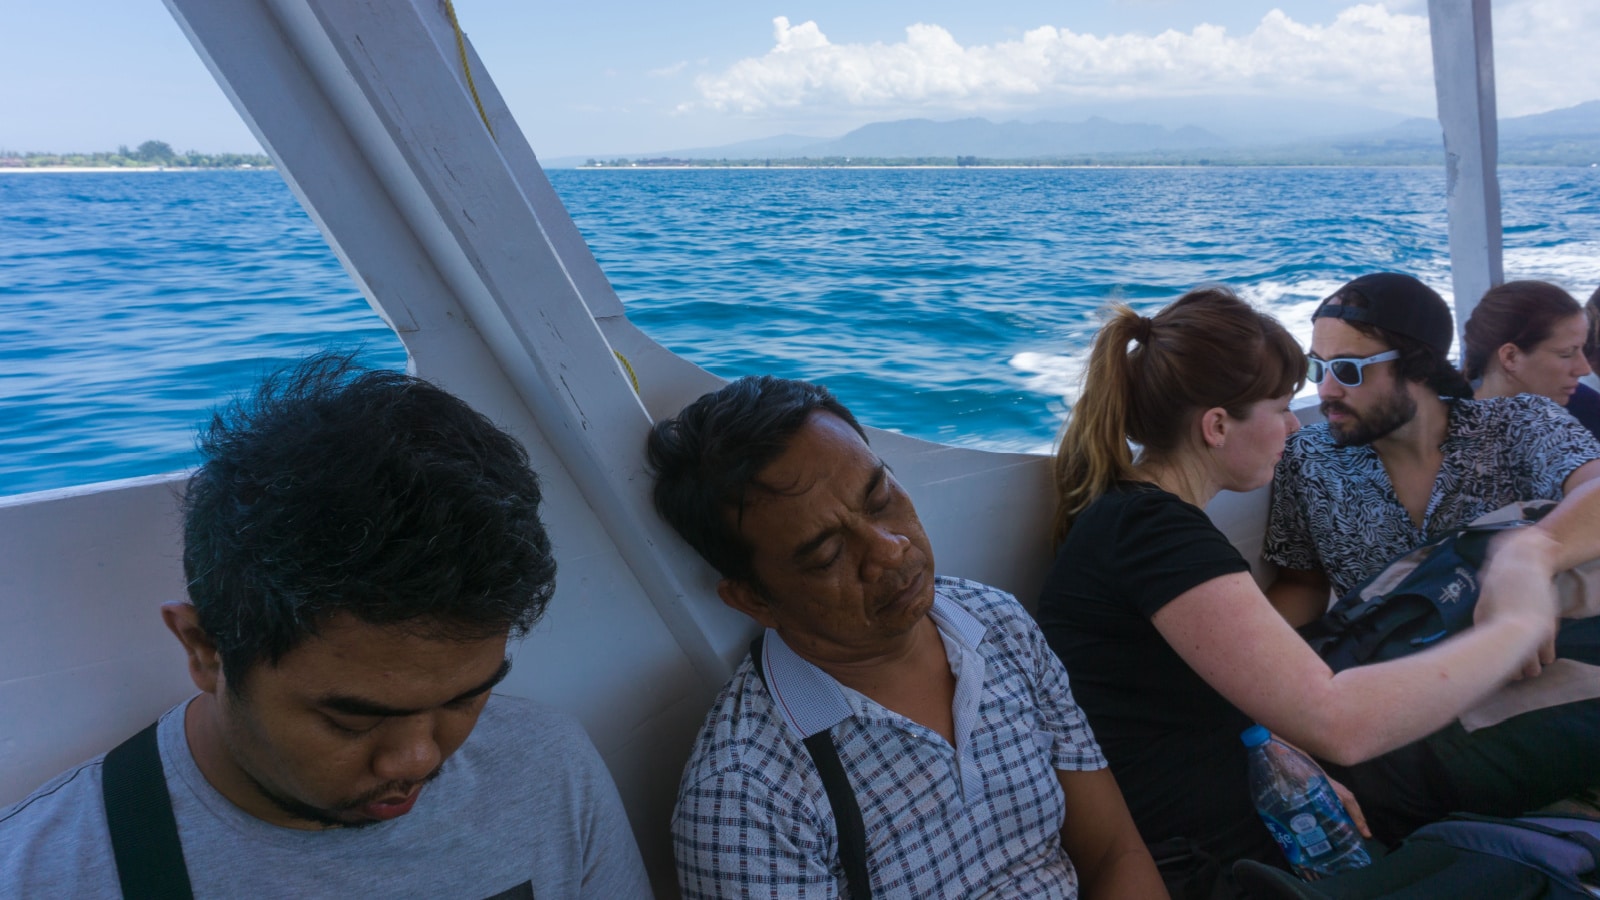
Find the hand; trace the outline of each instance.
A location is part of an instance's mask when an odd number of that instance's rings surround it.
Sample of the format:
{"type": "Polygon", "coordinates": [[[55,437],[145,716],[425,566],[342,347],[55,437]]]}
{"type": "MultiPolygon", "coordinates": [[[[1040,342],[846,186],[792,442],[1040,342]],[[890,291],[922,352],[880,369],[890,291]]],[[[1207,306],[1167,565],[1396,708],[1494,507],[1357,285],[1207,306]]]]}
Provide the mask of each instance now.
{"type": "Polygon", "coordinates": [[[1359,834],[1364,838],[1370,839],[1372,834],[1357,800],[1353,793],[1341,783],[1329,776],[1328,781],[1352,820],[1359,834]]]}
{"type": "Polygon", "coordinates": [[[1536,651],[1524,661],[1517,678],[1538,676],[1545,665],[1554,661],[1557,619],[1562,611],[1554,579],[1553,560],[1558,547],[1551,537],[1535,526],[1506,532],[1492,539],[1484,567],[1480,572],[1479,599],[1474,610],[1474,624],[1479,625],[1498,620],[1516,619],[1541,636],[1536,651]]]}

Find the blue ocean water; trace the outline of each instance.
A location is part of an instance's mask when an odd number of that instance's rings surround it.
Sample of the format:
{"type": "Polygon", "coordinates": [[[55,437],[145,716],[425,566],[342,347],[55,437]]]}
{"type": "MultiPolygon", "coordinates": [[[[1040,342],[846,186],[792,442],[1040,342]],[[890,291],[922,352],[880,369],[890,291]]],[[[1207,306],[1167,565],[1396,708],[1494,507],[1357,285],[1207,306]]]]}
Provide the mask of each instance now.
{"type": "MultiPolygon", "coordinates": [[[[550,177],[638,325],[668,347],[722,375],[767,372],[825,381],[868,423],[950,443],[1013,449],[1047,449],[1071,398],[1089,337],[1109,299],[1152,310],[1198,282],[1226,282],[1306,335],[1311,305],[1344,280],[1375,268],[1410,271],[1449,295],[1443,170],[1428,168],[717,170],[552,171],[550,177]]],[[[0,495],[180,469],[192,463],[195,432],[210,408],[248,386],[260,373],[322,346],[360,346],[373,364],[402,368],[405,351],[357,291],[274,171],[0,174],[0,495]]],[[[1600,281],[1600,169],[1512,169],[1502,172],[1507,276],[1551,279],[1583,297],[1600,281]]]]}

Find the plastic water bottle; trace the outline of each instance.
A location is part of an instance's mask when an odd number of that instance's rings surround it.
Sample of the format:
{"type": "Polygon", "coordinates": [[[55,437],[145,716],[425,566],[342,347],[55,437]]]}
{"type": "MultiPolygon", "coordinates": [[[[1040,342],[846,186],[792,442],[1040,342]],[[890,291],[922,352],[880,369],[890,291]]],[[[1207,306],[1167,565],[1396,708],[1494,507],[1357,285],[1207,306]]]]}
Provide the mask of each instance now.
{"type": "Polygon", "coordinates": [[[1297,874],[1308,881],[1339,871],[1367,866],[1371,860],[1352,821],[1321,768],[1303,753],[1274,739],[1266,728],[1256,724],[1242,733],[1241,739],[1248,748],[1248,777],[1255,808],[1297,874]]]}

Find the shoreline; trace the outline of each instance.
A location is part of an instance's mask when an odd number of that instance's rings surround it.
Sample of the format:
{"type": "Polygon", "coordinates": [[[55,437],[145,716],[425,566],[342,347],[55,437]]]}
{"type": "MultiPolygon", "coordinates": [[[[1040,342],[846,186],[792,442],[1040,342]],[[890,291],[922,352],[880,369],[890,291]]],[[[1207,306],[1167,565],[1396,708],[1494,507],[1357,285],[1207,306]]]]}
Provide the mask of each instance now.
{"type": "MultiPolygon", "coordinates": [[[[719,165],[584,166],[572,166],[546,171],[646,171],[719,170],[742,171],[817,170],[1047,170],[1208,169],[1256,169],[1289,168],[1343,169],[1358,168],[1444,168],[1443,162],[1436,164],[1423,163],[1383,164],[1378,163],[1360,164],[1284,163],[1250,164],[1151,163],[1004,165],[807,165],[741,166],[719,165]]],[[[1552,168],[1561,166],[1538,166],[1552,168]]]]}
{"type": "Polygon", "coordinates": [[[276,171],[274,166],[252,166],[248,167],[228,166],[209,167],[189,166],[178,167],[140,166],[117,167],[113,166],[94,167],[56,166],[0,166],[0,175],[18,173],[59,173],[78,174],[140,172],[145,173],[167,172],[266,171],[276,171]]]}
{"type": "MultiPolygon", "coordinates": [[[[545,171],[643,171],[722,170],[745,171],[810,170],[838,169],[845,170],[1094,170],[1163,169],[1251,170],[1270,169],[1444,169],[1443,161],[1436,163],[1357,163],[1353,162],[1327,163],[1306,162],[1296,163],[1137,163],[1006,165],[973,165],[963,166],[944,164],[906,165],[723,165],[698,165],[576,166],[550,167],[545,171]]],[[[1600,169],[1600,163],[1532,163],[1500,162],[1501,169],[1600,169]]]]}

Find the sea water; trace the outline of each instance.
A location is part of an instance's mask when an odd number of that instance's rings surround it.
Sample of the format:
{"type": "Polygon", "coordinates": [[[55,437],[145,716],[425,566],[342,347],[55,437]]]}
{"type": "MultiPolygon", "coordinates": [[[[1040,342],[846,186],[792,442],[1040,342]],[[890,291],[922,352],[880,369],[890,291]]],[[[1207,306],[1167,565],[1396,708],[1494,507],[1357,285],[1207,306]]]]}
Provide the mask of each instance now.
{"type": "MultiPolygon", "coordinates": [[[[868,424],[966,446],[1046,451],[1074,396],[1087,345],[1109,300],[1152,311],[1196,283],[1226,282],[1306,338],[1314,302],[1347,279],[1379,268],[1411,272],[1449,295],[1444,172],[1437,168],[1096,168],[1078,169],[701,170],[551,171],[552,181],[640,329],[716,374],[773,373],[825,382],[868,424]]],[[[263,372],[324,346],[358,347],[372,365],[404,367],[404,349],[359,293],[276,172],[0,173],[0,495],[181,469],[194,463],[194,435],[211,408],[242,390],[263,372]]],[[[1506,277],[1551,279],[1583,299],[1600,283],[1600,169],[1503,170],[1506,277]]]]}

